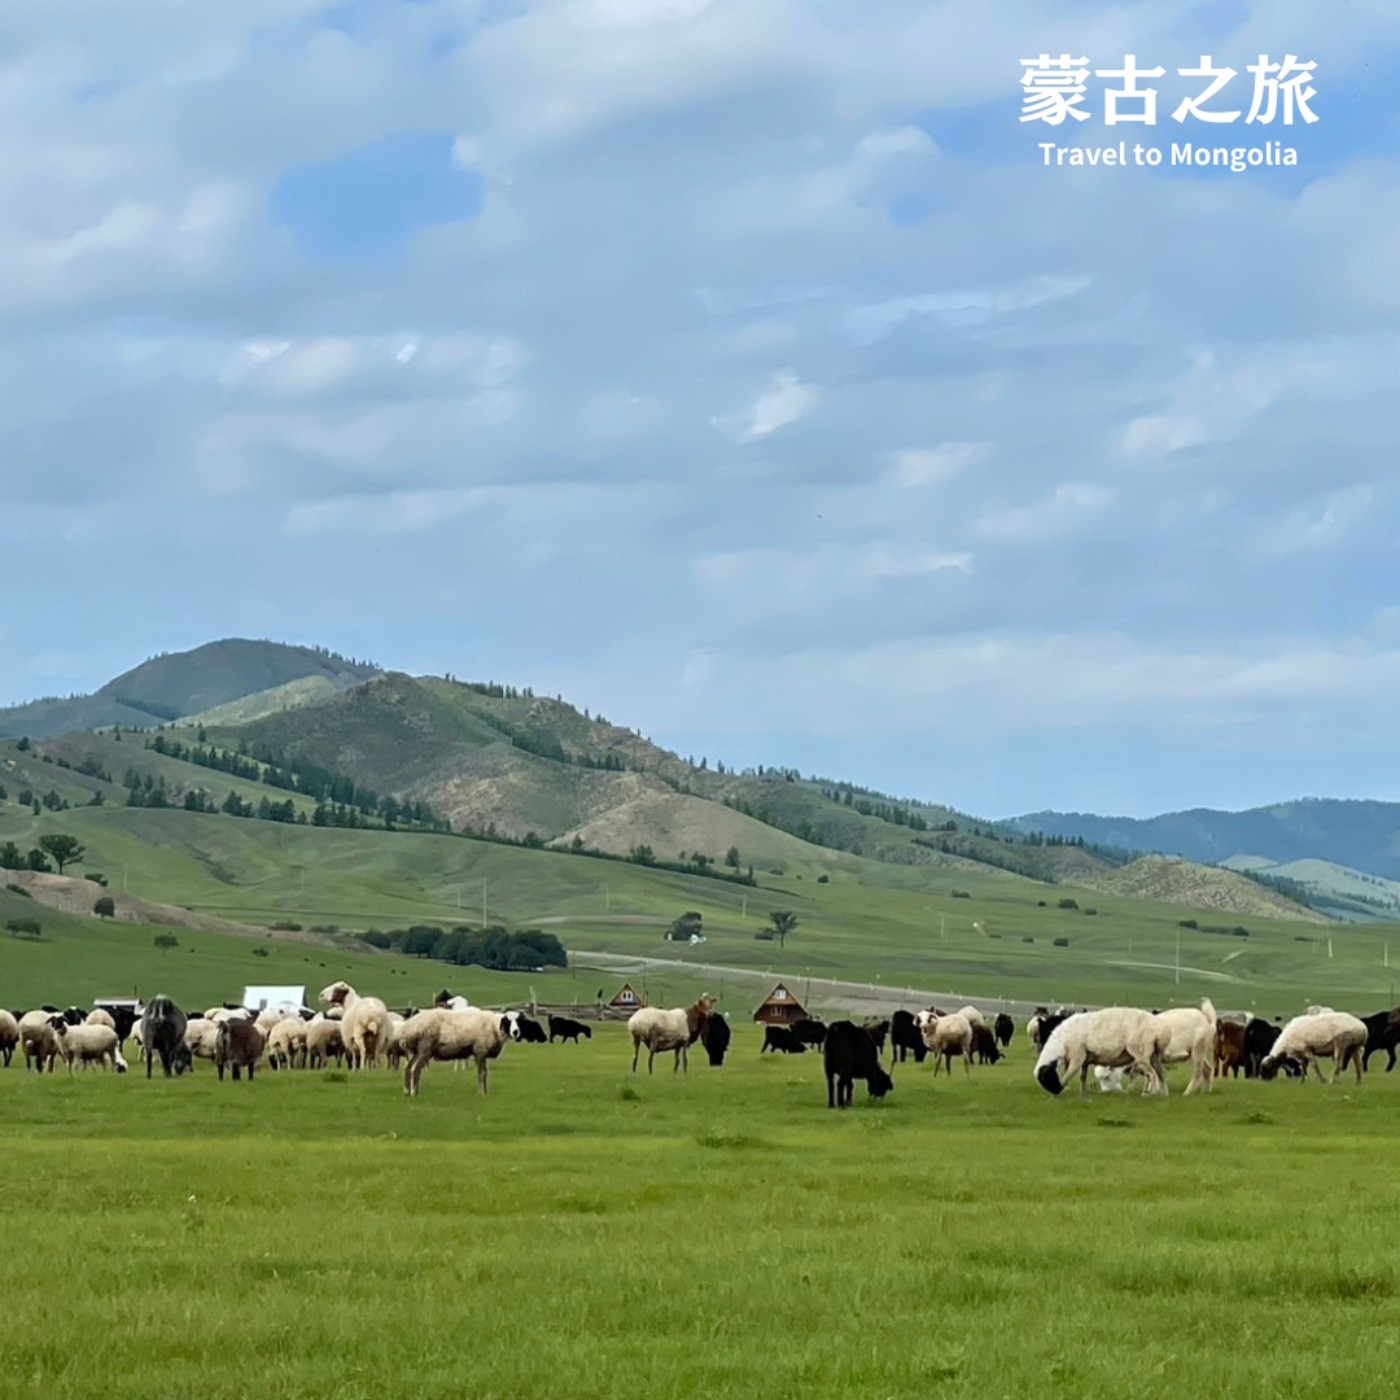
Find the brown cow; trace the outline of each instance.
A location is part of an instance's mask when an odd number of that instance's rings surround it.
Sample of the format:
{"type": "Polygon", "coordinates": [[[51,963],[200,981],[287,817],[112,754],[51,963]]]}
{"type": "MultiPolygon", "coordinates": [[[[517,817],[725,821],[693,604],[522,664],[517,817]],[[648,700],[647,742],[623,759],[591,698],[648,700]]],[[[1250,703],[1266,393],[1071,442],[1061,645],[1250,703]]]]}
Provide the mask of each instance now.
{"type": "Polygon", "coordinates": [[[1236,1022],[1222,1020],[1217,1023],[1214,1054],[1213,1071],[1215,1075],[1228,1074],[1236,1076],[1241,1069],[1250,1078],[1250,1067],[1246,1051],[1245,1026],[1236,1022]]]}

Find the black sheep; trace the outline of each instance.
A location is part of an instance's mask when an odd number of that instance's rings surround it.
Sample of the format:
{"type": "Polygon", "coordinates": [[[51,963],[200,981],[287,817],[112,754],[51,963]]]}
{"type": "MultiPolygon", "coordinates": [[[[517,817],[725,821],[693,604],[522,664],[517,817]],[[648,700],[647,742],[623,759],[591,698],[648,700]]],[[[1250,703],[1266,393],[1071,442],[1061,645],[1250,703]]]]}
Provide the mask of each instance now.
{"type": "Polygon", "coordinates": [[[870,1098],[881,1099],[894,1088],[893,1080],[881,1065],[875,1043],[867,1028],[859,1027],[849,1021],[838,1021],[829,1026],[824,1048],[824,1068],[828,1086],[828,1107],[833,1108],[850,1107],[853,1095],[853,1086],[856,1079],[865,1079],[870,1098]]]}

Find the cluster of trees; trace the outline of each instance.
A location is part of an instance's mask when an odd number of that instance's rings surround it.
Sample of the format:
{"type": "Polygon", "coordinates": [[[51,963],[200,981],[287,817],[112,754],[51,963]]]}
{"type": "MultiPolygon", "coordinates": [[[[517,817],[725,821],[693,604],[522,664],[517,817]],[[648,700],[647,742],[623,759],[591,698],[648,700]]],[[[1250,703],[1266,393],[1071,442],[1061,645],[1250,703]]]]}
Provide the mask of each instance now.
{"type": "Polygon", "coordinates": [[[59,873],[63,874],[67,866],[80,861],[86,853],[86,849],[74,836],[55,833],[41,836],[37,846],[23,853],[12,840],[0,844],[0,869],[21,870],[50,873],[56,864],[59,873]]]}
{"type": "MultiPolygon", "coordinates": [[[[1263,887],[1272,890],[1289,899],[1306,907],[1312,908],[1313,893],[1307,886],[1295,880],[1285,877],[1254,870],[1242,870],[1238,872],[1263,887]]],[[[1386,903],[1382,901],[1368,900],[1364,897],[1359,897],[1364,902],[1374,903],[1386,908],[1386,903]]]]}
{"type": "Polygon", "coordinates": [[[396,950],[406,955],[432,959],[461,966],[474,965],[504,971],[567,966],[567,952],[555,935],[537,930],[512,931],[500,925],[481,928],[458,926],[448,930],[433,925],[415,925],[408,928],[389,931],[369,930],[360,937],[373,947],[396,950]]]}
{"type": "Polygon", "coordinates": [[[928,820],[916,811],[891,802],[857,795],[857,790],[850,786],[837,788],[821,788],[822,795],[828,800],[848,808],[862,815],[876,818],[917,831],[929,830],[928,820]]]}
{"type": "MultiPolygon", "coordinates": [[[[37,798],[32,788],[26,787],[19,790],[16,796],[16,801],[20,806],[29,807],[36,816],[43,810],[57,811],[68,810],[71,804],[54,789],[37,798]]],[[[0,802],[8,801],[8,791],[0,784],[0,802]]],[[[94,795],[93,805],[100,805],[101,793],[94,795]]]]}

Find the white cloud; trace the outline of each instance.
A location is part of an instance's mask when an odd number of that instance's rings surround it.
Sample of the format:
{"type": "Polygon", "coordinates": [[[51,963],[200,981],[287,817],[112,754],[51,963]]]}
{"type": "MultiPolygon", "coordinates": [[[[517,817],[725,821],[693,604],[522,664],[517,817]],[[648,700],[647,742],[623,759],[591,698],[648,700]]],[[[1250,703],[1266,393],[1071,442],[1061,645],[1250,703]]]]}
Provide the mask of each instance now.
{"type": "Polygon", "coordinates": [[[1112,503],[1114,494],[1105,487],[1091,483],[1067,482],[1058,486],[1051,497],[1035,505],[1008,509],[984,515],[975,523],[978,537],[1004,543],[1017,543],[1061,537],[1082,528],[1112,503]]]}
{"type": "Polygon", "coordinates": [[[888,464],[880,477],[880,484],[907,490],[939,485],[951,479],[987,453],[989,445],[978,443],[944,443],[930,449],[903,449],[888,454],[888,464]]]}
{"type": "Polygon", "coordinates": [[[768,437],[783,428],[799,421],[814,409],[820,398],[819,390],[803,382],[795,370],[788,368],[776,373],[765,390],[743,412],[715,420],[715,425],[745,443],[768,437]]]}

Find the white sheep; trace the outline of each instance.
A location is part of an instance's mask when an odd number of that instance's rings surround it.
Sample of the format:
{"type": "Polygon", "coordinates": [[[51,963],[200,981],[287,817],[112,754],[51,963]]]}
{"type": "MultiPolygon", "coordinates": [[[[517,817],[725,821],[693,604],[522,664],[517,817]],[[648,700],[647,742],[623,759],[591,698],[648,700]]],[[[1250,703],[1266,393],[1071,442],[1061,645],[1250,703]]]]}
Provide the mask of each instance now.
{"type": "Polygon", "coordinates": [[[61,1050],[55,1026],[63,1018],[42,1010],[30,1010],[19,1019],[18,1028],[27,1070],[31,1068],[42,1074],[46,1068],[52,1073],[61,1050]]]}
{"type": "Polygon", "coordinates": [[[931,1016],[920,1028],[926,1045],[934,1058],[934,1074],[938,1074],[941,1068],[946,1068],[951,1074],[951,1062],[954,1055],[963,1057],[965,1071],[970,1075],[974,1039],[973,1022],[964,1014],[960,1012],[941,1016],[931,1016]]]}
{"type": "Polygon", "coordinates": [[[1126,1092],[1125,1079],[1130,1071],[1125,1067],[1109,1068],[1101,1065],[1097,1065],[1092,1068],[1094,1076],[1101,1092],[1126,1092]]]}
{"type": "Polygon", "coordinates": [[[265,1049],[269,1063],[272,1068],[290,1069],[299,1066],[305,1068],[307,1057],[307,1027],[300,1017],[293,1016],[283,1018],[273,1025],[266,1036],[265,1049]]]}
{"type": "Polygon", "coordinates": [[[109,1012],[100,1007],[94,1009],[87,1014],[83,1024],[103,1026],[116,1031],[116,1022],[109,1012]]]}
{"type": "Polygon", "coordinates": [[[433,1007],[406,1020],[399,1033],[398,1044],[407,1061],[403,1091],[410,1097],[418,1095],[423,1071],[430,1062],[475,1060],[480,1092],[488,1095],[488,1062],[498,1057],[507,1042],[521,1040],[519,1012],[496,1013],[478,1009],[461,1012],[433,1007]]]}
{"type": "Polygon", "coordinates": [[[345,981],[336,981],[322,990],[318,998],[321,1003],[341,1006],[343,1010],[341,1025],[348,1060],[351,1068],[361,1070],[369,1066],[376,1066],[386,1032],[388,1013],[385,1003],[378,998],[362,997],[345,981]]]}
{"type": "Polygon", "coordinates": [[[14,1051],[20,1040],[19,1022],[9,1010],[0,1009],[0,1056],[6,1069],[10,1065],[14,1051]]]}
{"type": "Polygon", "coordinates": [[[220,1023],[207,1017],[193,1017],[187,1023],[185,1034],[185,1044],[191,1053],[192,1059],[203,1058],[212,1062],[216,1059],[217,1036],[220,1023]]]}
{"type": "Polygon", "coordinates": [[[979,1009],[971,1005],[961,1007],[956,1014],[963,1016],[974,1026],[981,1026],[989,1030],[990,1026],[979,1009]]]}
{"type": "Polygon", "coordinates": [[[307,1064],[312,1069],[328,1067],[332,1057],[339,1065],[345,1053],[345,1048],[340,1021],[318,1014],[307,1026],[307,1064]]]}
{"type": "Polygon", "coordinates": [[[399,1042],[399,1037],[406,1018],[398,1012],[388,1011],[383,1045],[382,1047],[386,1063],[391,1070],[397,1070],[403,1058],[402,1048],[399,1042]]]}
{"type": "Polygon", "coordinates": [[[1302,1078],[1306,1082],[1309,1067],[1313,1068],[1319,1081],[1334,1082],[1350,1060],[1354,1064],[1357,1082],[1361,1082],[1363,1075],[1362,1055],[1367,1039],[1367,1028],[1360,1019],[1347,1013],[1323,1011],[1294,1018],[1286,1024],[1260,1065],[1260,1078],[1274,1079],[1282,1060],[1291,1058],[1302,1063],[1304,1071],[1302,1078]],[[1323,1058],[1332,1059],[1334,1067],[1331,1081],[1324,1081],[1318,1061],[1323,1058]]]}
{"type": "MultiPolygon", "coordinates": [[[[1162,1065],[1190,1062],[1193,1074],[1184,1093],[1190,1094],[1204,1087],[1208,1091],[1213,1090],[1213,1057],[1218,1015],[1209,998],[1203,1000],[1200,1008],[1188,1007],[1170,1009],[1157,1015],[1155,1020],[1169,1031],[1169,1039],[1162,1052],[1162,1065]]],[[[1168,1091],[1165,1076],[1156,1092],[1165,1095],[1168,1091]]]]}
{"type": "Polygon", "coordinates": [[[660,1009],[646,1006],[634,1013],[628,1021],[628,1029],[634,1045],[632,1072],[636,1073],[641,1045],[646,1044],[649,1051],[648,1073],[653,1073],[655,1054],[671,1051],[675,1054],[673,1073],[683,1068],[688,1073],[688,1046],[699,1038],[716,1002],[714,996],[704,995],[690,1008],[660,1009]]]}
{"type": "Polygon", "coordinates": [[[1065,1078],[1079,1074],[1082,1093],[1086,1086],[1089,1070],[1096,1065],[1113,1068],[1130,1066],[1145,1078],[1144,1092],[1156,1092],[1163,1081],[1162,1054],[1171,1038],[1170,1026],[1161,1025],[1150,1012],[1127,1007],[1111,1007],[1097,1011],[1076,1013],[1059,1024],[1046,1040],[1035,1065],[1034,1074],[1040,1086],[1056,1096],[1063,1091],[1065,1078]]]}
{"type": "Polygon", "coordinates": [[[71,1075],[75,1065],[101,1064],[105,1068],[126,1074],[128,1067],[120,1052],[118,1036],[114,1028],[97,1024],[86,1024],[71,1026],[60,1020],[55,1027],[61,1052],[71,1075]]]}
{"type": "Polygon", "coordinates": [[[1042,1025],[1048,1018],[1050,1014],[1048,1008],[1042,1006],[1036,1008],[1035,1012],[1028,1018],[1025,1029],[1027,1037],[1033,1048],[1038,1052],[1042,1047],[1042,1025]]]}

